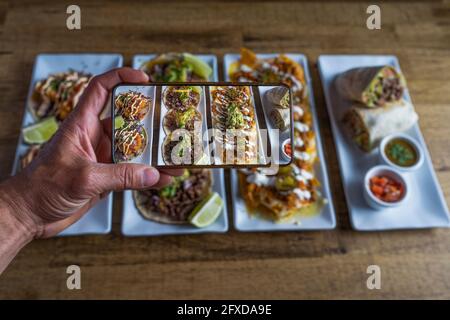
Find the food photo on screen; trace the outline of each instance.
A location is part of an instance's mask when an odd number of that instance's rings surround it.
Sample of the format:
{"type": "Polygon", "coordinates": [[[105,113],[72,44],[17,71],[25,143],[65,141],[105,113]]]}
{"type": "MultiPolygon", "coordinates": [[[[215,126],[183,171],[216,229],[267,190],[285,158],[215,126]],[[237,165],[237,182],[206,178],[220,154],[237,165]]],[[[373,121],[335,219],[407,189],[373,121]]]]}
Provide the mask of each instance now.
{"type": "MultiPolygon", "coordinates": [[[[350,307],[345,303],[328,300],[397,300],[392,306],[411,300],[450,300],[450,171],[449,124],[450,78],[449,5],[447,1],[221,1],[79,1],[72,3],[47,1],[3,0],[0,9],[0,300],[147,300],[148,306],[135,301],[124,302],[123,311],[146,306],[170,318],[275,317],[312,307],[321,312],[350,307]],[[331,308],[318,308],[304,300],[317,300],[331,308]]],[[[118,308],[104,302],[103,311],[118,308]]],[[[414,310],[419,304],[402,308],[414,310]]]]}

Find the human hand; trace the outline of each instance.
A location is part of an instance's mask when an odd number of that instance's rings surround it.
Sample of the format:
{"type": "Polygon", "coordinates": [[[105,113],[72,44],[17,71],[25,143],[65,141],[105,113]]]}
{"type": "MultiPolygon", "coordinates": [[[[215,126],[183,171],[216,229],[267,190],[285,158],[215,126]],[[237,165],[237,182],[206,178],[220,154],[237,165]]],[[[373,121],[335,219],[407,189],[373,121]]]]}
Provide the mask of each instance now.
{"type": "Polygon", "coordinates": [[[147,75],[141,71],[125,68],[120,68],[93,78],[90,82],[74,111],[68,117],[54,136],[45,146],[36,159],[18,175],[0,185],[0,197],[9,207],[16,220],[27,229],[32,238],[49,237],[57,234],[78,220],[101,198],[113,190],[117,191],[126,189],[159,188],[171,182],[171,174],[182,174],[178,171],[160,172],[154,168],[139,164],[111,164],[111,119],[100,121],[99,116],[108,99],[111,89],[120,82],[139,83],[148,81],[147,75]]]}

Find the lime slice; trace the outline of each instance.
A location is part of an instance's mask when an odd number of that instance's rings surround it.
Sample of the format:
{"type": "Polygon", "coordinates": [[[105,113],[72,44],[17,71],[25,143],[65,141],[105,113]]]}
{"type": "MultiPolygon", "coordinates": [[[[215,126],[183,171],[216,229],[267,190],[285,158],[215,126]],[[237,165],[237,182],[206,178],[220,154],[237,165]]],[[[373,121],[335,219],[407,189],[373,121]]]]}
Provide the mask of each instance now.
{"type": "Polygon", "coordinates": [[[210,164],[209,161],[209,160],[206,154],[204,152],[202,156],[195,164],[198,165],[206,165],[210,164]]]}
{"type": "Polygon", "coordinates": [[[58,129],[59,125],[55,118],[56,117],[49,117],[37,123],[27,127],[23,128],[22,131],[23,137],[25,142],[29,144],[41,144],[47,142],[54,134],[58,129]]]}
{"type": "Polygon", "coordinates": [[[209,196],[196,206],[190,215],[188,219],[190,223],[200,228],[205,227],[213,223],[217,219],[221,212],[223,207],[223,201],[217,192],[212,192],[209,196]]]}
{"type": "Polygon", "coordinates": [[[206,80],[208,80],[212,72],[212,70],[210,66],[202,60],[193,55],[188,53],[184,53],[183,55],[186,62],[192,66],[193,68],[193,72],[200,76],[206,80]]]}
{"type": "Polygon", "coordinates": [[[116,116],[114,120],[114,125],[115,129],[117,129],[121,128],[124,124],[124,120],[122,116],[116,116]]]}

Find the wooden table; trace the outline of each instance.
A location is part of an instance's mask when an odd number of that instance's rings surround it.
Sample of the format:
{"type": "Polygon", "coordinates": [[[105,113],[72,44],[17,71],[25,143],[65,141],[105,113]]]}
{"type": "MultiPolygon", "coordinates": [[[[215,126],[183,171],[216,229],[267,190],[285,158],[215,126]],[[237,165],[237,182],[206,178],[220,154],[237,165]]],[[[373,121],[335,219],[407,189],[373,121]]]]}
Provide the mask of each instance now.
{"type": "Polygon", "coordinates": [[[372,53],[397,55],[407,79],[433,163],[446,198],[450,203],[450,1],[398,2],[382,3],[382,30],[370,31],[366,28],[366,9],[369,3],[331,1],[322,3],[288,1],[283,3],[260,1],[240,2],[210,1],[181,1],[171,6],[162,1],[132,3],[76,1],[82,12],[82,31],[68,31],[65,26],[66,6],[50,1],[0,1],[0,178],[9,176],[12,165],[35,55],[42,52],[118,52],[124,55],[126,65],[130,65],[132,54],[175,51],[222,54],[237,51],[243,46],[262,52],[303,52],[309,57],[322,136],[327,158],[338,222],[337,230],[318,232],[243,233],[230,230],[227,234],[126,238],[120,234],[121,194],[114,195],[113,231],[108,235],[71,237],[34,241],[23,250],[0,278],[0,298],[246,298],[259,299],[290,298],[450,298],[450,231],[445,229],[363,233],[351,230],[321,85],[315,63],[320,53],[372,53]],[[69,291],[66,287],[66,267],[71,264],[80,265],[82,270],[82,290],[69,291]],[[366,285],[366,267],[371,264],[380,265],[382,272],[382,290],[367,290],[366,285]]]}

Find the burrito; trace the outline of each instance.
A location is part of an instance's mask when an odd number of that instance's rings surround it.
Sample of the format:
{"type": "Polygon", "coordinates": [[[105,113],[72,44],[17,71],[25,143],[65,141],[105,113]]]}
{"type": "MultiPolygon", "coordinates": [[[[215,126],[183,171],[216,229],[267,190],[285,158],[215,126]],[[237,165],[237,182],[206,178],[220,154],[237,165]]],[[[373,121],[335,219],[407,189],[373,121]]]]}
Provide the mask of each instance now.
{"type": "Polygon", "coordinates": [[[403,100],[398,103],[387,106],[383,108],[367,108],[359,105],[351,107],[345,114],[343,118],[343,122],[353,141],[362,149],[367,152],[374,148],[381,139],[390,134],[407,130],[417,122],[418,116],[411,104],[403,100]]]}
{"type": "Polygon", "coordinates": [[[269,117],[273,123],[274,127],[282,131],[282,132],[286,130],[290,127],[290,110],[288,109],[283,108],[279,107],[274,107],[270,109],[269,117]]]}
{"type": "Polygon", "coordinates": [[[278,86],[266,91],[265,96],[268,102],[273,105],[283,108],[288,108],[290,103],[290,97],[289,90],[287,87],[283,86],[278,86]]]}
{"type": "Polygon", "coordinates": [[[391,103],[398,103],[402,98],[405,87],[405,81],[401,73],[391,66],[378,66],[374,67],[358,68],[349,70],[336,78],[336,89],[341,96],[349,100],[359,102],[370,108],[377,107],[382,107],[391,103]]]}

